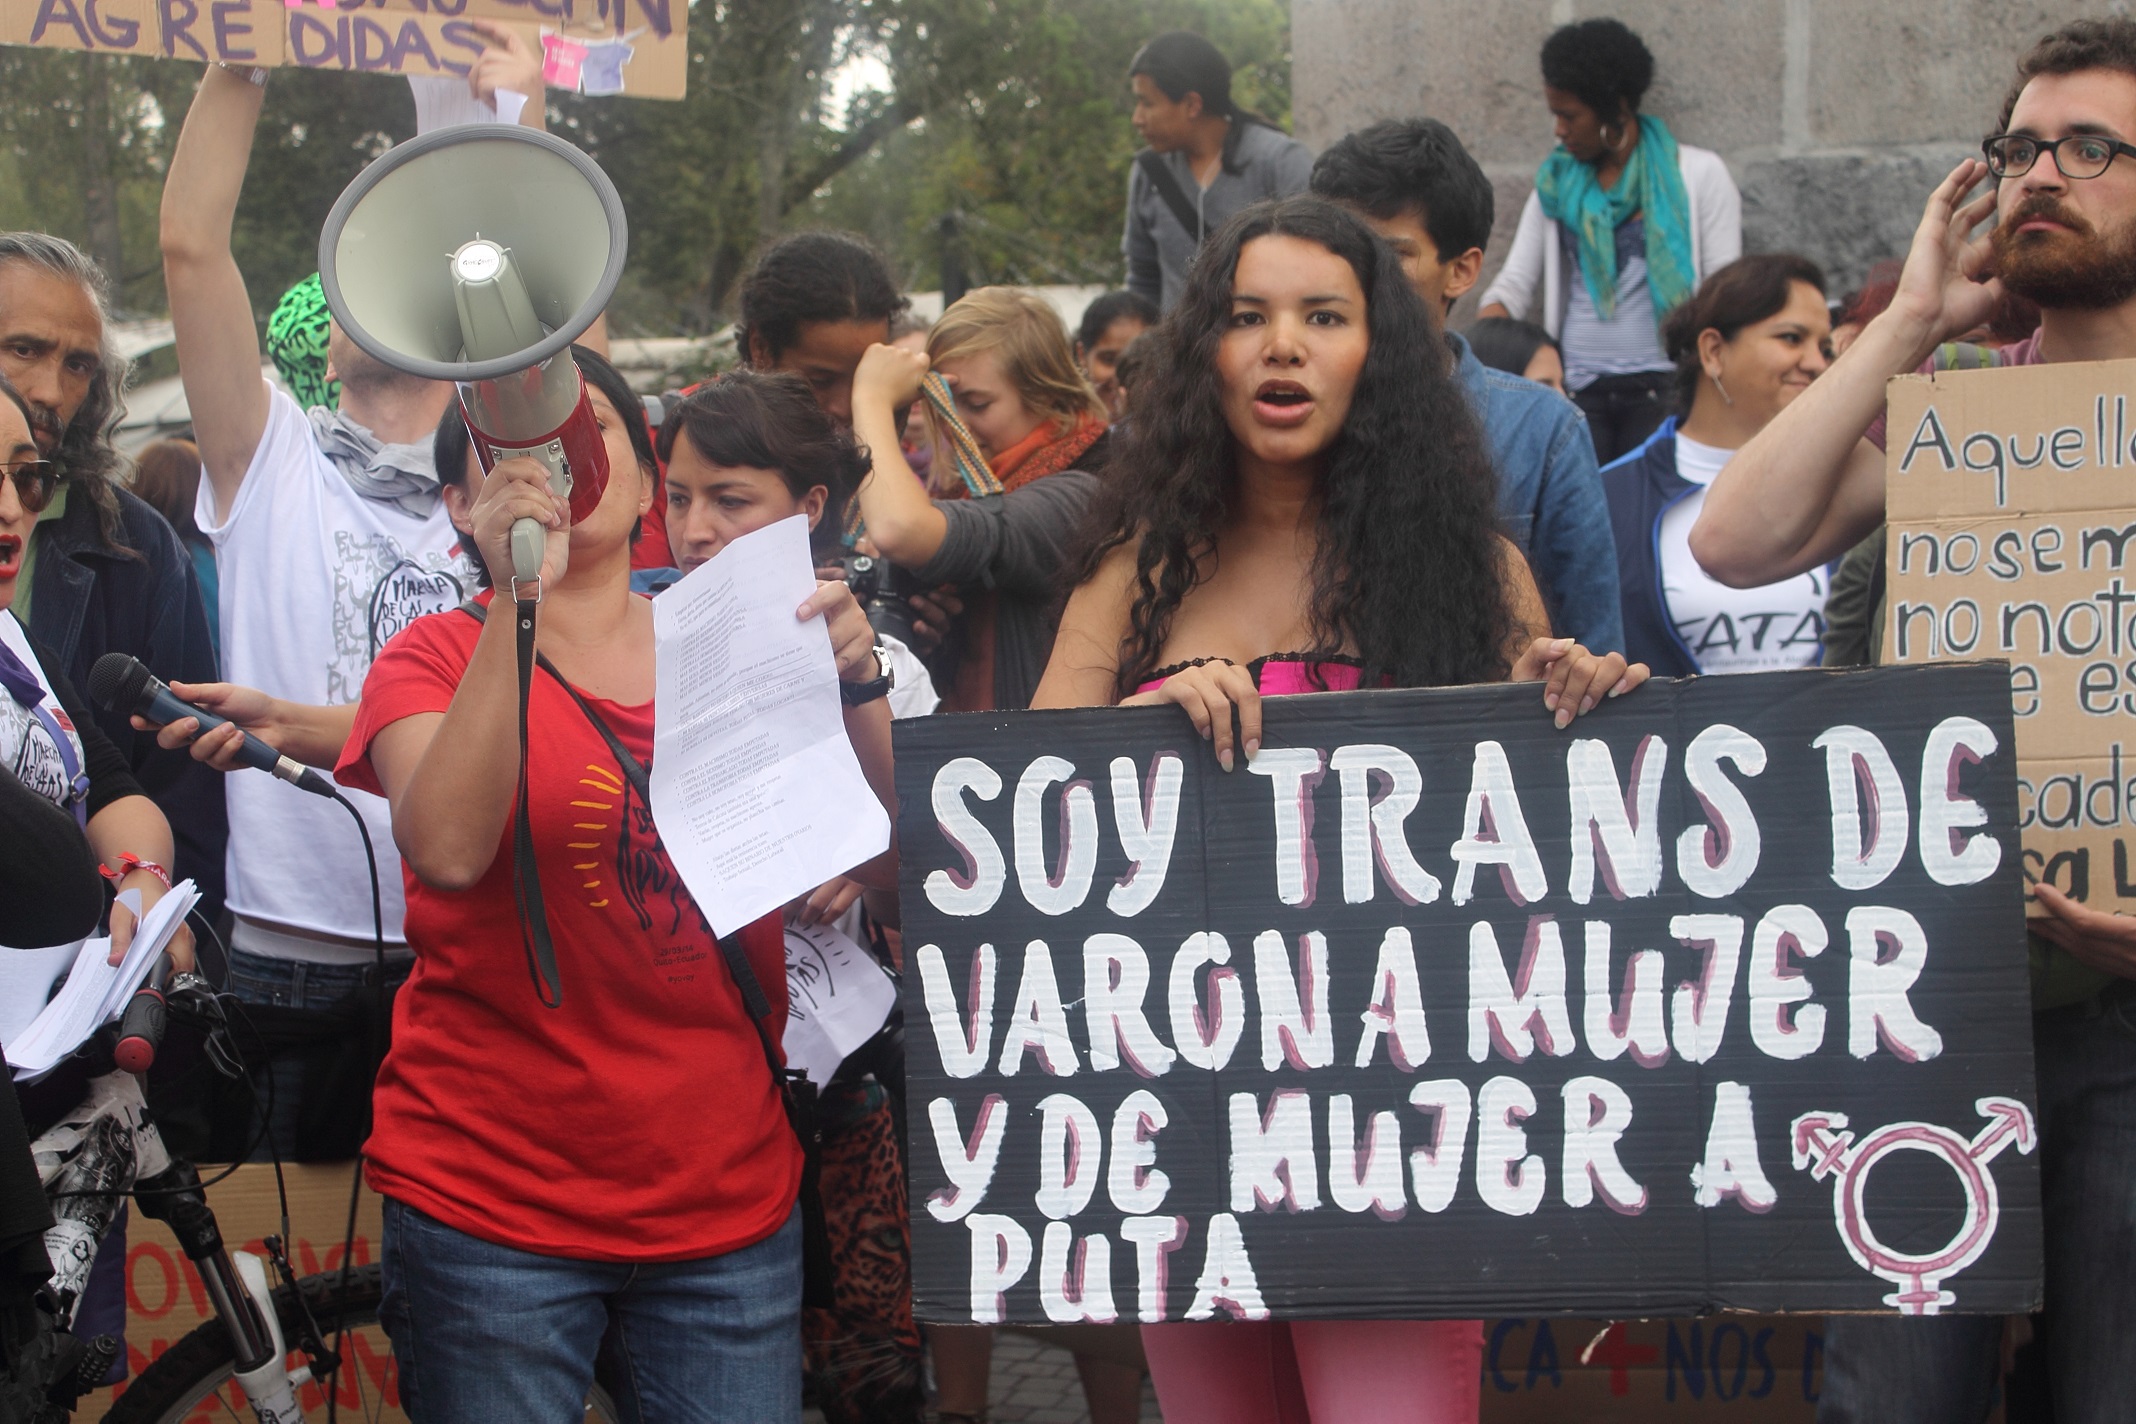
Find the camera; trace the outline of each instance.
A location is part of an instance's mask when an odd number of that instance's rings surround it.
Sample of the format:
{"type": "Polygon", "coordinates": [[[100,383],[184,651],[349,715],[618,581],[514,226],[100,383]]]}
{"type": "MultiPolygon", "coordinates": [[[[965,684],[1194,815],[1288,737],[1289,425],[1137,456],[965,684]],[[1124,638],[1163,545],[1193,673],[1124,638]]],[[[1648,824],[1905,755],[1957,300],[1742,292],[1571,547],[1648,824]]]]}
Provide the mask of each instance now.
{"type": "Polygon", "coordinates": [[[848,553],[841,558],[844,581],[864,610],[872,627],[878,635],[894,638],[909,648],[914,641],[915,612],[909,602],[910,595],[920,590],[911,576],[879,557],[858,553],[848,553]]]}

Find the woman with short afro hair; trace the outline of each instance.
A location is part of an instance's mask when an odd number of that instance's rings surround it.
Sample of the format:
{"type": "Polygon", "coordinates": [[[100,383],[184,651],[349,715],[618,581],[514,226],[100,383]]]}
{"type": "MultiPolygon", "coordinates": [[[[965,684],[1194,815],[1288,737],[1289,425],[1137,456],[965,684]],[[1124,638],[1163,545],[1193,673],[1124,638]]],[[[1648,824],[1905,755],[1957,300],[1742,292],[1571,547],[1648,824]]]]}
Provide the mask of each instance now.
{"type": "Polygon", "coordinates": [[[1741,255],[1740,195],[1718,154],[1678,142],[1666,123],[1639,108],[1654,78],[1654,57],[1639,36],[1615,19],[1592,19],[1562,26],[1545,41],[1541,56],[1543,91],[1559,145],[1542,163],[1504,266],[1481,300],[1483,317],[1525,317],[1545,327],[1563,351],[1565,389],[1587,414],[1599,462],[1605,464],[1639,446],[1672,411],[1673,367],[1659,335],[1662,319],[1694,293],[1703,279],[1741,255]]]}

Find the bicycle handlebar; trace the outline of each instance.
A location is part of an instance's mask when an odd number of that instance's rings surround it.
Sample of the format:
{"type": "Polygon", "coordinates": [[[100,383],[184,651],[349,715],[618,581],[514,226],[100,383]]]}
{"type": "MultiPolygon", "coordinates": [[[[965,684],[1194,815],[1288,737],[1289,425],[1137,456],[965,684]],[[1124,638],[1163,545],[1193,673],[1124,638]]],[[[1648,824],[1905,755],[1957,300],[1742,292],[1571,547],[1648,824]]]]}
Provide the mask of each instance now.
{"type": "Polygon", "coordinates": [[[167,952],[158,957],[147,978],[131,999],[120,1021],[118,1041],[114,1049],[114,1060],[121,1070],[137,1075],[147,1072],[154,1062],[168,1026],[169,1012],[168,997],[175,992],[182,992],[199,980],[194,974],[172,976],[172,962],[167,952]]]}

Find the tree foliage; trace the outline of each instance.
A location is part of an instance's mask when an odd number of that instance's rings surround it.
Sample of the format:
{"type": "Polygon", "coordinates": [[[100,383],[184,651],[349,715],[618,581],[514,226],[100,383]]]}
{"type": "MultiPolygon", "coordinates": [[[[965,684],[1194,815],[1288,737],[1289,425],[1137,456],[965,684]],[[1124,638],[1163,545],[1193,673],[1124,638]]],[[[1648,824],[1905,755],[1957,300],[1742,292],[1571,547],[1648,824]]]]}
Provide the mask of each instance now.
{"type": "MultiPolygon", "coordinates": [[[[824,188],[806,207],[810,221],[862,230],[901,261],[905,281],[920,288],[938,285],[945,254],[971,283],[1112,283],[1124,276],[1120,246],[1128,164],[1138,142],[1128,122],[1127,69],[1136,50],[1157,32],[1180,27],[1207,35],[1235,64],[1234,97],[1285,127],[1289,119],[1289,20],[1287,0],[972,0],[959,18],[971,37],[973,77],[824,188]]],[[[892,65],[902,88],[905,69],[892,65]]]]}
{"type": "MultiPolygon", "coordinates": [[[[612,314],[618,330],[656,334],[706,332],[724,318],[734,283],[756,250],[785,229],[829,224],[873,236],[915,286],[935,286],[945,253],[976,281],[1117,281],[1126,164],[1136,142],[1126,120],[1126,67],[1136,47],[1162,28],[1199,29],[1234,59],[1238,97],[1281,122],[1288,114],[1288,0],[692,0],[686,98],[678,102],[553,96],[550,128],[590,151],[619,186],[631,221],[631,262],[612,314]],[[891,86],[850,95],[834,114],[833,81],[858,56],[880,59],[891,86]]],[[[169,156],[199,68],[170,61],[0,48],[0,226],[41,227],[79,240],[116,275],[121,310],[148,313],[163,307],[155,215],[169,156]]],[[[319,229],[337,194],[366,162],[414,132],[414,106],[405,83],[380,77],[311,71],[272,76],[233,239],[256,310],[263,316],[287,287],[315,269],[319,229]]]]}

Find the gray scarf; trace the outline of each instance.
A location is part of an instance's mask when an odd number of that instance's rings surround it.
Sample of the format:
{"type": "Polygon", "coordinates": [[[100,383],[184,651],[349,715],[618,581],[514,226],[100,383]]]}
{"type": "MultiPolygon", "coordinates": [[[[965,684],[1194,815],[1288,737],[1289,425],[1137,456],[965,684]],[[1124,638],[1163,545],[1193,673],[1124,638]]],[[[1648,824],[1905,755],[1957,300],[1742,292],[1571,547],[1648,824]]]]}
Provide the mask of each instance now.
{"type": "Polygon", "coordinates": [[[393,503],[413,518],[427,519],[435,513],[441,498],[440,485],[430,444],[387,444],[338,410],[316,405],[306,413],[319,449],[361,497],[393,503]]]}

